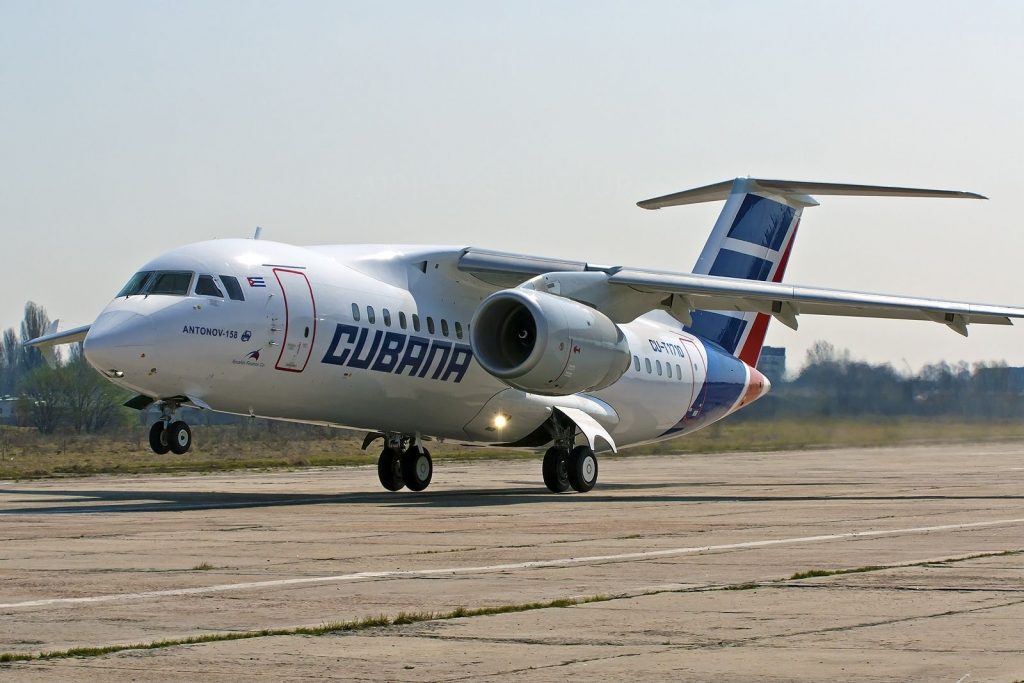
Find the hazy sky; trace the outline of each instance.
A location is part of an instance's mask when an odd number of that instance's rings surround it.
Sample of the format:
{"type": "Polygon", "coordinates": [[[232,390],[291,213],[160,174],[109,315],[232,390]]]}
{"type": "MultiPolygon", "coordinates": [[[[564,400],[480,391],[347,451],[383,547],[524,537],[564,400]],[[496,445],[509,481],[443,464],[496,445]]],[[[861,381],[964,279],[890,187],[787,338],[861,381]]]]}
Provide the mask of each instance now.
{"type": "MultiPolygon", "coordinates": [[[[413,242],[467,245],[683,271],[691,268],[721,205],[641,211],[636,200],[742,175],[962,189],[988,194],[990,201],[822,198],[822,206],[806,211],[786,279],[792,283],[1022,305],[1020,204],[1024,139],[1024,3],[1018,2],[358,2],[0,2],[0,326],[18,323],[25,300],[33,299],[69,325],[89,323],[139,265],[168,248],[212,237],[248,237],[259,223],[266,238],[296,243],[413,242]]],[[[816,338],[851,348],[855,357],[913,367],[939,359],[1024,361],[1024,327],[972,326],[969,341],[933,323],[805,318],[798,333],[773,323],[768,342],[788,347],[792,365],[816,338]]]]}

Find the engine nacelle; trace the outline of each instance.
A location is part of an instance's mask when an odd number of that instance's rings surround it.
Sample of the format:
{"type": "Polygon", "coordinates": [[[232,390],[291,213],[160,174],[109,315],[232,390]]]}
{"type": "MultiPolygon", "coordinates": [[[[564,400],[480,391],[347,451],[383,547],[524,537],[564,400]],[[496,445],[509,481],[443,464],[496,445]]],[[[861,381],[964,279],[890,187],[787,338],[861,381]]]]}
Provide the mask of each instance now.
{"type": "Polygon", "coordinates": [[[475,358],[486,371],[513,387],[532,393],[559,396],[608,387],[623,375],[630,363],[630,353],[627,341],[619,328],[602,313],[575,301],[543,292],[521,289],[506,289],[490,295],[479,305],[471,323],[471,344],[475,358]]]}

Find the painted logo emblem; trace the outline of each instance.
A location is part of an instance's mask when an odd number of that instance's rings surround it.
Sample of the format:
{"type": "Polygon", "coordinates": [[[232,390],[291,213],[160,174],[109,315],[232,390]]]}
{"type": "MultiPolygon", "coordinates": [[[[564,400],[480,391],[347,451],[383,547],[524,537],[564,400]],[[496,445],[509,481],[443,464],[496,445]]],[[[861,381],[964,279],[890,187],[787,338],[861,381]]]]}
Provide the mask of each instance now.
{"type": "Polygon", "coordinates": [[[246,279],[250,287],[258,288],[262,288],[266,287],[266,285],[263,277],[248,276],[246,279]]]}
{"type": "Polygon", "coordinates": [[[259,361],[260,355],[260,350],[257,349],[247,354],[247,358],[255,361],[259,361]]]}
{"type": "Polygon", "coordinates": [[[244,342],[248,342],[251,338],[252,334],[250,330],[245,330],[241,336],[241,340],[244,344],[244,342]]]}

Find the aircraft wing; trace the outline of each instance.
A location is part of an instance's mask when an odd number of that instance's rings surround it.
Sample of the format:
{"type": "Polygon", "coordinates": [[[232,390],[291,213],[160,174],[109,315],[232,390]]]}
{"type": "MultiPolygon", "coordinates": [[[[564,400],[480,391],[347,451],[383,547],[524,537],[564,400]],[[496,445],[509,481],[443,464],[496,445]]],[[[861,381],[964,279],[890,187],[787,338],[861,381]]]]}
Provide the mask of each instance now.
{"type": "Polygon", "coordinates": [[[689,321],[689,312],[694,310],[759,312],[773,316],[796,330],[798,315],[824,315],[921,320],[943,323],[964,336],[969,324],[1012,324],[1011,318],[1024,318],[1024,308],[895,295],[859,292],[687,273],[679,273],[533,257],[471,248],[464,250],[458,268],[494,285],[507,287],[527,286],[552,292],[595,306],[617,322],[627,322],[643,312],[660,308],[668,311],[686,325],[689,321]]]}

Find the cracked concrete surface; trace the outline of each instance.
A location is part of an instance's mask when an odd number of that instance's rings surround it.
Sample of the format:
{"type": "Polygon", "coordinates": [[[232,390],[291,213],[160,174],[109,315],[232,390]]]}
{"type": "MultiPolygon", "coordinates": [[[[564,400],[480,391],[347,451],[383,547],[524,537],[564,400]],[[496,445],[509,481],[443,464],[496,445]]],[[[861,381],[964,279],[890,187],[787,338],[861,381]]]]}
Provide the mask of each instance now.
{"type": "Polygon", "coordinates": [[[299,680],[311,678],[366,681],[501,680],[548,681],[581,674],[596,680],[926,680],[1024,680],[1024,554],[982,557],[945,564],[912,564],[974,554],[1024,549],[1024,444],[1005,444],[645,458],[605,458],[599,487],[587,495],[550,495],[539,481],[539,462],[440,464],[427,493],[380,494],[372,468],[193,476],[114,477],[0,484],[0,652],[30,652],[266,628],[283,628],[410,611],[441,611],[604,594],[624,597],[585,605],[394,626],[327,636],[281,636],[0,666],[0,678],[29,681],[92,677],[107,680],[299,680]],[[879,571],[787,581],[795,571],[906,564],[879,571]],[[99,597],[105,602],[16,606],[36,601],[99,597]],[[251,587],[202,593],[180,591],[252,582],[251,587]],[[719,549],[654,556],[642,554],[705,546],[719,549]],[[719,590],[722,585],[761,582],[751,590],[719,590]],[[885,535],[808,539],[869,531],[885,535]],[[358,578],[323,582],[319,578],[360,573],[358,578]]]}

